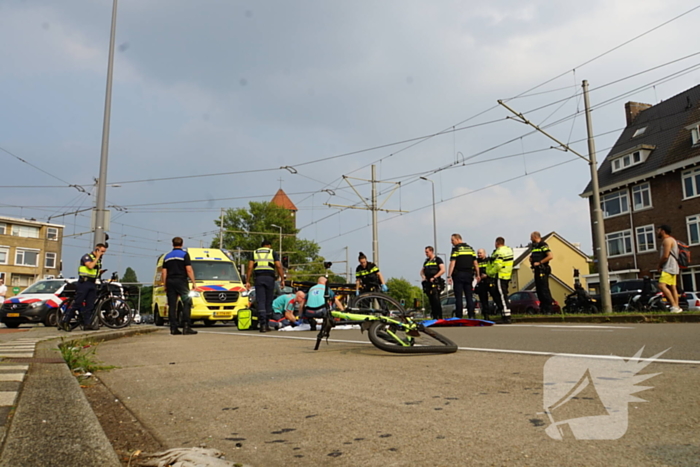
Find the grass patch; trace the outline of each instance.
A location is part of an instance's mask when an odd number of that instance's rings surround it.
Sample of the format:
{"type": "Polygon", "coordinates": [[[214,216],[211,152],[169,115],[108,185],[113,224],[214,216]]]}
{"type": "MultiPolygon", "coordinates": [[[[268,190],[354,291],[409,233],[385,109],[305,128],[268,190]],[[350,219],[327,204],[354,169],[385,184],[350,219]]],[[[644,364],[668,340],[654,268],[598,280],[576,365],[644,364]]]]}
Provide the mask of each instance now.
{"type": "Polygon", "coordinates": [[[98,344],[101,343],[89,338],[69,340],[62,338],[59,347],[62,356],[75,376],[80,376],[99,371],[109,370],[115,368],[114,366],[103,365],[96,357],[96,352],[98,344]]]}

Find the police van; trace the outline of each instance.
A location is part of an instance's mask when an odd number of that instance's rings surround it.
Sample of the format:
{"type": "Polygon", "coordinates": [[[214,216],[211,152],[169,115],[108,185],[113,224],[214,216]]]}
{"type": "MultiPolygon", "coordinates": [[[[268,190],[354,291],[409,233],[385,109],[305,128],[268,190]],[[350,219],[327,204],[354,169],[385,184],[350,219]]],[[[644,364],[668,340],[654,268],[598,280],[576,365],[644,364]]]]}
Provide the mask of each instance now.
{"type": "MultiPolygon", "coordinates": [[[[228,321],[236,319],[238,311],[248,307],[248,294],[242,282],[234,262],[223,250],[212,248],[186,248],[189,254],[197,286],[188,293],[192,300],[191,321],[203,321],[206,326],[214,325],[218,321],[228,321]]],[[[154,323],[158,326],[162,326],[168,319],[168,310],[167,299],[162,278],[163,254],[158,258],[154,280],[153,299],[153,309],[154,323]]]]}

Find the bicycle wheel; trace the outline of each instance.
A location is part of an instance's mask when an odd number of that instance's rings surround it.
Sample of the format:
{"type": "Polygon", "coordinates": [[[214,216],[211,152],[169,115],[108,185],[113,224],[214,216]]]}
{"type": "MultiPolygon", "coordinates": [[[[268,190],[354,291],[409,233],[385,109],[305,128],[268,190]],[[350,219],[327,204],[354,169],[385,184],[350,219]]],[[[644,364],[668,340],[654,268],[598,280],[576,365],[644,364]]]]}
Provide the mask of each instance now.
{"type": "Polygon", "coordinates": [[[131,322],[133,318],[133,312],[131,308],[125,300],[118,298],[107,297],[107,298],[99,302],[96,307],[100,322],[104,325],[111,328],[122,328],[128,326],[131,322]]]}
{"type": "MultiPolygon", "coordinates": [[[[56,325],[60,330],[61,323],[62,323],[67,312],[73,305],[73,298],[68,298],[59,306],[56,312],[57,315],[56,320],[56,325]]],[[[80,316],[77,311],[73,316],[73,317],[69,324],[71,329],[75,329],[80,325],[79,316],[80,316]]]]}
{"type": "Polygon", "coordinates": [[[382,293],[376,292],[370,292],[356,297],[351,302],[348,307],[347,311],[352,313],[369,314],[379,314],[385,316],[390,316],[403,315],[405,311],[401,304],[392,297],[382,293]]]}
{"type": "Polygon", "coordinates": [[[406,327],[398,324],[389,323],[381,320],[376,320],[370,325],[368,333],[370,341],[378,348],[387,352],[407,354],[448,353],[455,353],[458,349],[458,345],[446,337],[433,330],[421,326],[409,332],[406,327]]]}

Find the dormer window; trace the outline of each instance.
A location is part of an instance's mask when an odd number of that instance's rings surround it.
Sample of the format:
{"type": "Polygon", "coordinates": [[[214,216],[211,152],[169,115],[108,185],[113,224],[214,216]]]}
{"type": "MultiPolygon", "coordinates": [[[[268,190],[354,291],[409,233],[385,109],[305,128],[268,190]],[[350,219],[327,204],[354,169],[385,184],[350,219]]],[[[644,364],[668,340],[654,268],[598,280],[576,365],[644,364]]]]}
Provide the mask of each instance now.
{"type": "Polygon", "coordinates": [[[647,158],[651,151],[644,149],[640,149],[632,152],[627,153],[612,160],[612,173],[617,172],[625,169],[629,167],[643,163],[647,158]]]}
{"type": "Polygon", "coordinates": [[[635,138],[643,135],[644,134],[647,127],[646,126],[636,130],[632,137],[635,138]]]}
{"type": "Polygon", "coordinates": [[[690,131],[692,144],[693,146],[698,145],[700,145],[700,122],[689,126],[685,128],[690,131]]]}

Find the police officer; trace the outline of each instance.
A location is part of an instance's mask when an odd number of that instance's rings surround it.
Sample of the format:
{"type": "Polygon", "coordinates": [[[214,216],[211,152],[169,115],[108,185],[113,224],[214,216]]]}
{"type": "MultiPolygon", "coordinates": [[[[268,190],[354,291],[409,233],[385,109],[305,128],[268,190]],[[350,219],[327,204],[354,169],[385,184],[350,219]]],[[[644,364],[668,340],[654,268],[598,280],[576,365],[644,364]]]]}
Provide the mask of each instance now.
{"type": "Polygon", "coordinates": [[[364,253],[360,252],[358,258],[359,264],[356,269],[356,295],[363,293],[375,291],[378,289],[382,292],[387,292],[388,290],[382,274],[376,264],[368,261],[364,253]]]}
{"type": "Polygon", "coordinates": [[[95,246],[94,251],[83,256],[80,261],[79,272],[79,279],[76,288],[76,294],[71,308],[67,310],[58,329],[65,331],[71,332],[70,322],[73,318],[76,310],[80,311],[83,321],[83,330],[99,330],[99,325],[93,323],[93,309],[96,297],[96,281],[101,272],[102,264],[101,259],[107,249],[106,244],[100,243],[95,246]]]}
{"type": "Polygon", "coordinates": [[[428,297],[431,310],[431,317],[434,319],[442,319],[442,309],[440,301],[440,293],[444,287],[444,281],[441,276],[445,273],[445,266],[443,260],[435,255],[433,246],[426,246],[425,251],[426,259],[420,272],[422,280],[423,289],[428,297]]]}
{"type": "Polygon", "coordinates": [[[463,318],[463,311],[462,294],[466,296],[467,309],[469,318],[475,319],[472,283],[474,278],[474,274],[479,268],[475,253],[472,247],[463,242],[461,235],[456,233],[451,235],[451,242],[453,246],[450,258],[450,263],[448,277],[448,281],[453,284],[455,300],[455,315],[459,318],[463,318]]]}
{"type": "Polygon", "coordinates": [[[171,335],[193,335],[198,333],[190,327],[190,321],[192,300],[189,294],[188,277],[192,284],[192,289],[196,288],[196,282],[189,254],[183,250],[183,239],[175,236],[172,240],[173,250],[164,256],[161,277],[165,289],[168,305],[168,315],[171,335]],[[177,313],[178,297],[182,303],[182,314],[180,318],[183,331],[178,330],[178,318],[177,313]]]}
{"type": "Polygon", "coordinates": [[[549,277],[551,273],[551,267],[549,263],[553,258],[553,254],[546,242],[543,241],[539,231],[534,231],[531,235],[531,254],[529,259],[533,271],[537,295],[540,302],[540,309],[543,314],[550,314],[552,311],[552,298],[549,286],[549,277]]]}
{"type": "Polygon", "coordinates": [[[511,324],[511,315],[510,306],[508,298],[509,284],[512,274],[514,259],[513,249],[505,245],[505,241],[503,237],[498,237],[495,241],[495,249],[491,256],[489,265],[487,268],[487,274],[489,275],[491,284],[490,291],[498,312],[500,313],[504,324],[511,324]]]}
{"type": "Polygon", "coordinates": [[[491,282],[487,274],[487,267],[490,262],[490,258],[486,255],[486,251],[480,248],[477,252],[477,261],[479,268],[479,274],[480,280],[476,286],[475,291],[479,299],[481,311],[483,319],[488,320],[490,315],[489,294],[491,282]]]}
{"type": "Polygon", "coordinates": [[[263,240],[260,248],[254,251],[253,255],[253,259],[249,261],[246,286],[250,290],[250,278],[255,272],[255,287],[256,301],[258,310],[259,332],[266,332],[270,331],[269,325],[268,321],[272,313],[272,304],[274,296],[275,276],[275,270],[277,270],[280,282],[280,287],[284,288],[284,272],[278,254],[273,251],[269,240],[263,240]]]}

